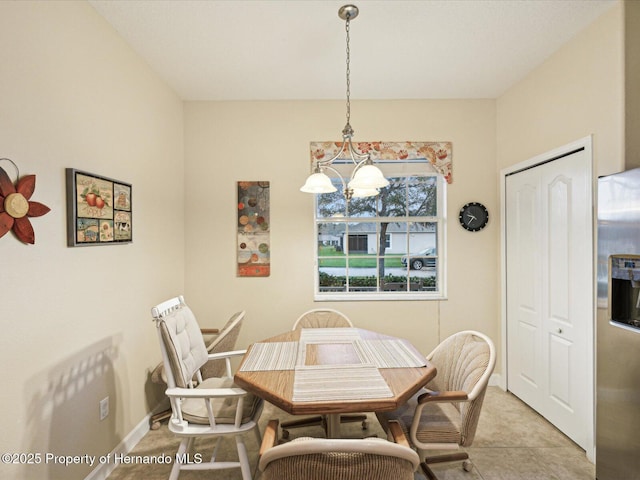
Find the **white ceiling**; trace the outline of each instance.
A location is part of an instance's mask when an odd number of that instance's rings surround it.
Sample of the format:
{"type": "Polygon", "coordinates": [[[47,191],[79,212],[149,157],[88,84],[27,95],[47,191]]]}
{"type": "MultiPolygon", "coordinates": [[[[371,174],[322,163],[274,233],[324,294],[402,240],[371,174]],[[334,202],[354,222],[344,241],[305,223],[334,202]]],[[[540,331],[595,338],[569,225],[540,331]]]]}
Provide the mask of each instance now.
{"type": "MultiPolygon", "coordinates": [[[[348,1],[321,0],[87,0],[184,100],[271,100],[294,99],[344,99],[346,90],[346,53],[345,22],[338,17],[338,9],[348,1]]],[[[356,0],[361,14],[351,22],[351,99],[497,98],[613,5],[617,0],[356,0]]]]}

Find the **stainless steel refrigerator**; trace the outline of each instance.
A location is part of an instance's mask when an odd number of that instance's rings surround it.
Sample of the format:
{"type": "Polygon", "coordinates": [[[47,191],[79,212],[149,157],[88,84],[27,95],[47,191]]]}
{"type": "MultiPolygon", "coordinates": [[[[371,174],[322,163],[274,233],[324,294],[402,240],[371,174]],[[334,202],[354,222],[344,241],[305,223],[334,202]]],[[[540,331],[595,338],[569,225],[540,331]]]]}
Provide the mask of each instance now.
{"type": "Polygon", "coordinates": [[[598,184],[598,240],[596,358],[596,479],[601,480],[640,480],[640,168],[600,178],[598,184]]]}

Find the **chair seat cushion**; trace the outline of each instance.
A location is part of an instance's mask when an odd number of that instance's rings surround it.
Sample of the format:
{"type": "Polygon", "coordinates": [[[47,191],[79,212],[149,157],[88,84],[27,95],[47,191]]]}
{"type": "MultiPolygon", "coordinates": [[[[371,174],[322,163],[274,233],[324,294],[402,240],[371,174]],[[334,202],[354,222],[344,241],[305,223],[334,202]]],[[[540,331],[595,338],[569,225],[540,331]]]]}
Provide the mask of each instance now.
{"type": "MultiPolygon", "coordinates": [[[[423,409],[418,429],[417,428],[416,439],[422,443],[451,443],[460,444],[462,440],[461,437],[461,417],[460,413],[452,403],[441,403],[433,402],[426,405],[423,409]]],[[[422,390],[408,401],[408,402],[392,412],[379,412],[377,415],[383,427],[387,430],[387,425],[389,420],[397,420],[400,424],[405,434],[410,438],[409,431],[413,418],[413,413],[416,409],[418,396],[425,392],[422,390]]]]}
{"type": "MultiPolygon", "coordinates": [[[[191,423],[200,424],[209,424],[209,420],[206,407],[206,399],[194,398],[189,398],[182,401],[182,411],[184,419],[191,423]]],[[[216,423],[223,424],[234,424],[238,398],[217,398],[211,400],[212,407],[216,423]]],[[[262,399],[250,393],[243,397],[242,424],[252,420],[257,420],[259,414],[260,414],[263,403],[262,399]]],[[[204,380],[196,389],[235,388],[239,388],[233,382],[233,378],[219,378],[214,377],[204,380]]]]}

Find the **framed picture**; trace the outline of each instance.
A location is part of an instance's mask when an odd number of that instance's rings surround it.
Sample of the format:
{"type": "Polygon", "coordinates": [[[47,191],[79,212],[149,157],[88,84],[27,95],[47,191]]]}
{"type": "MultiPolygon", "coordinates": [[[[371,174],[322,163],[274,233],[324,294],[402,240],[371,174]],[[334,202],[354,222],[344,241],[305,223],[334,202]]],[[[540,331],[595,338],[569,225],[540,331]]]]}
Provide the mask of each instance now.
{"type": "Polygon", "coordinates": [[[67,207],[67,242],[69,246],[109,245],[132,242],[132,188],[130,184],[116,180],[67,167],[66,173],[67,207]]]}
{"type": "Polygon", "coordinates": [[[269,181],[238,181],[237,186],[237,277],[266,277],[270,275],[270,185],[269,181]]]}

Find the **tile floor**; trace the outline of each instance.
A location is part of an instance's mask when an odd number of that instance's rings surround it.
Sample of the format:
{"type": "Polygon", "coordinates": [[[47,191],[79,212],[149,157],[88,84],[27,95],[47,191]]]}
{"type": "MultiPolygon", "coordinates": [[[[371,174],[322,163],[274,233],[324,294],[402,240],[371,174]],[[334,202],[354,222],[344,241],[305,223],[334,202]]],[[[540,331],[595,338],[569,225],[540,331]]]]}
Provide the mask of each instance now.
{"type": "MultiPolygon", "coordinates": [[[[440,480],[594,480],[596,467],[586,459],[586,453],[534,411],[514,396],[495,387],[490,387],[487,393],[474,444],[468,450],[474,465],[472,472],[465,472],[459,463],[434,465],[433,469],[440,480]]],[[[173,455],[177,449],[178,441],[168,430],[165,423],[159,430],[149,432],[130,454],[146,456],[173,455]]],[[[108,480],[123,480],[141,478],[148,480],[167,479],[171,465],[120,465],[109,475],[108,480]]],[[[221,480],[241,480],[239,469],[215,472],[182,472],[180,480],[216,479],[221,480]]],[[[286,419],[290,416],[270,405],[266,405],[261,420],[262,427],[271,418],[286,419]]],[[[302,436],[323,436],[320,427],[291,430],[291,437],[302,436]]],[[[359,424],[344,424],[342,428],[344,437],[357,437],[363,434],[359,424]]],[[[252,465],[256,465],[258,445],[251,434],[246,439],[252,465]]],[[[368,435],[385,436],[375,417],[371,415],[368,435]]],[[[227,440],[222,450],[223,454],[235,458],[233,441],[227,440]]]]}
{"type": "Polygon", "coordinates": [[[595,479],[595,466],[587,459],[584,451],[538,414],[512,394],[503,391],[496,387],[489,387],[474,442],[468,450],[475,467],[472,472],[466,473],[458,465],[452,464],[432,467],[440,480],[464,479],[469,480],[590,480],[595,479]]]}

